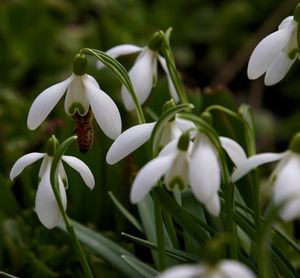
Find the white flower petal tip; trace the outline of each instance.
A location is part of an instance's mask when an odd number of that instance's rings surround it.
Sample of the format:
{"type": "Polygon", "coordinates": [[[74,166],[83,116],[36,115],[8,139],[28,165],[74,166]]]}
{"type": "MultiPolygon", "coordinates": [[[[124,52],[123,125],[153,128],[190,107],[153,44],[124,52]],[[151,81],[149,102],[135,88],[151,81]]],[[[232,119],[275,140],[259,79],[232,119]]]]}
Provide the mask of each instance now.
{"type": "Polygon", "coordinates": [[[225,276],[223,277],[238,278],[254,278],[256,277],[254,273],[246,266],[236,261],[230,260],[222,260],[219,264],[219,269],[221,270],[220,272],[225,276]]]}
{"type": "Polygon", "coordinates": [[[85,82],[87,97],[91,107],[92,111],[97,122],[100,127],[107,136],[112,139],[116,139],[121,133],[122,126],[120,113],[115,103],[106,93],[89,82],[85,82]]]}
{"type": "Polygon", "coordinates": [[[242,163],[236,168],[232,174],[231,179],[232,182],[234,183],[251,171],[253,169],[263,164],[279,160],[283,158],[287,153],[288,152],[284,152],[282,153],[267,153],[255,155],[249,158],[242,163]]]}
{"type": "Polygon", "coordinates": [[[79,173],[85,183],[91,190],[94,188],[95,184],[94,176],[86,164],[79,159],[75,157],[71,156],[62,156],[62,160],[79,173]]]}
{"type": "Polygon", "coordinates": [[[176,155],[170,154],[172,155],[168,155],[156,158],[151,161],[142,168],[136,177],[133,183],[130,194],[130,199],[133,204],[135,204],[141,201],[155,185],[158,180],[166,173],[171,166],[176,155]]]}
{"type": "Polygon", "coordinates": [[[179,266],[174,266],[160,274],[157,278],[187,278],[198,277],[199,274],[203,271],[203,267],[202,267],[199,265],[181,265],[179,266]]]}
{"type": "Polygon", "coordinates": [[[110,148],[107,154],[106,159],[107,163],[111,165],[115,164],[138,148],[146,142],[150,137],[153,129],[155,125],[155,121],[154,123],[150,123],[137,125],[130,128],[125,131],[119,136],[116,139],[110,148]]]}
{"type": "Polygon", "coordinates": [[[32,164],[38,160],[44,157],[46,155],[43,153],[31,153],[27,154],[18,159],[13,166],[10,172],[10,179],[12,180],[17,176],[28,166],[32,164]]]}
{"type": "MultiPolygon", "coordinates": [[[[138,46],[131,44],[123,44],[111,48],[105,52],[107,55],[113,58],[117,58],[120,56],[132,54],[138,52],[142,50],[142,48],[138,46]]],[[[97,61],[97,67],[98,69],[102,69],[105,65],[99,61],[97,61]]]]}
{"type": "Polygon", "coordinates": [[[73,75],[67,79],[59,83],[52,86],[45,90],[35,99],[30,108],[27,120],[27,125],[30,130],[36,129],[46,118],[63,95],[71,83],[73,79],[73,75]]]}
{"type": "Polygon", "coordinates": [[[212,197],[213,198],[204,204],[206,208],[209,213],[216,217],[218,217],[220,213],[220,200],[218,194],[216,194],[212,197]]]}

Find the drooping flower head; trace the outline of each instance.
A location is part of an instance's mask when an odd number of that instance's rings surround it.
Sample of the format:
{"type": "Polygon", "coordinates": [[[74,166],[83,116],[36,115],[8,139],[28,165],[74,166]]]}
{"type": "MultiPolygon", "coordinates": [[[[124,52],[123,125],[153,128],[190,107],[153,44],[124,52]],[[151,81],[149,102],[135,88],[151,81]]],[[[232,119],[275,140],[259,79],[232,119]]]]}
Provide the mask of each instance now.
{"type": "Polygon", "coordinates": [[[277,31],[274,32],[266,37],[257,45],[252,54],[249,61],[247,70],[249,79],[256,79],[265,73],[266,73],[264,81],[265,85],[269,86],[277,83],[282,80],[297,58],[299,58],[299,53],[297,39],[298,26],[300,10],[298,4],[294,16],[290,16],[284,19],[279,26],[277,31]]]}
{"type": "Polygon", "coordinates": [[[73,116],[76,112],[81,116],[85,116],[91,107],[91,109],[98,124],[105,134],[112,139],[115,139],[121,132],[121,118],[117,106],[109,96],[105,92],[101,90],[96,80],[91,76],[86,73],[86,59],[83,54],[79,54],[75,57],[73,68],[74,72],[70,77],[65,80],[50,87],[42,92],[34,101],[29,112],[27,122],[28,128],[32,130],[37,128],[46,118],[58,102],[66,92],[65,103],[65,110],[68,115],[73,116]]]}
{"type": "Polygon", "coordinates": [[[159,179],[164,175],[164,182],[169,190],[173,190],[176,186],[181,190],[185,190],[189,184],[195,196],[207,209],[213,215],[218,216],[220,209],[220,202],[218,192],[220,185],[220,169],[216,152],[206,135],[200,133],[193,144],[189,139],[189,133],[183,133],[180,138],[171,142],[164,147],[156,158],[147,163],[140,171],[136,177],[133,183],[130,195],[131,203],[139,203],[145,196],[156,184],[159,179]]]}
{"type": "MultiPolygon", "coordinates": [[[[20,174],[25,168],[38,160],[43,159],[38,176],[40,180],[37,191],[35,201],[35,209],[39,219],[43,225],[49,229],[51,229],[58,225],[62,217],[60,212],[51,186],[50,177],[50,172],[53,160],[53,156],[56,146],[55,139],[51,138],[49,141],[48,146],[47,153],[38,153],[36,152],[27,154],[18,159],[13,166],[10,173],[10,179],[12,180],[20,174]]],[[[95,184],[93,175],[87,165],[76,157],[63,155],[59,163],[58,176],[58,180],[60,197],[65,210],[67,205],[67,200],[65,188],[68,186],[68,181],[62,161],[66,163],[80,174],[86,185],[92,190],[95,184]]]]}
{"type": "Polygon", "coordinates": [[[290,149],[282,153],[266,153],[255,155],[244,161],[235,170],[232,175],[232,181],[235,182],[252,170],[258,166],[270,162],[280,160],[276,168],[271,175],[271,180],[273,184],[274,202],[279,205],[283,205],[279,213],[280,217],[284,220],[289,221],[294,219],[300,216],[300,133],[297,133],[292,140],[289,148],[290,149]]]}
{"type": "MultiPolygon", "coordinates": [[[[159,62],[162,68],[166,74],[170,93],[172,98],[177,102],[178,100],[178,96],[168,70],[165,58],[164,58],[159,54],[159,50],[161,46],[162,40],[159,32],[154,34],[150,41],[148,45],[144,47],[139,47],[135,45],[127,44],[116,46],[108,50],[106,53],[113,58],[134,53],[139,52],[139,54],[135,61],[134,65],[129,71],[129,76],[132,82],[135,91],[139,100],[140,104],[143,104],[148,98],[153,87],[156,83],[157,77],[157,62],[159,62]]],[[[135,107],[134,103],[126,87],[122,84],[121,92],[123,101],[125,106],[127,110],[133,110],[135,107]]],[[[102,68],[103,64],[98,61],[98,68],[102,68]]]]}

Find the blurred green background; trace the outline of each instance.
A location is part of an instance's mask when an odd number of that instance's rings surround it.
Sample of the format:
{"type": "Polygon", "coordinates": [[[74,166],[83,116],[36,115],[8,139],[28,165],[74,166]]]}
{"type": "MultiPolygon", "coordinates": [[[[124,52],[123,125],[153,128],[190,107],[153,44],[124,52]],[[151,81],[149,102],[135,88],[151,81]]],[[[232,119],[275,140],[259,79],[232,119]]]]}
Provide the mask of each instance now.
{"type": "MultiPolygon", "coordinates": [[[[155,31],[173,28],[171,42],[178,68],[186,86],[189,97],[196,104],[198,109],[216,101],[226,106],[235,106],[241,103],[248,103],[253,109],[256,122],[258,151],[278,151],[286,149],[289,138],[299,130],[300,109],[300,97],[299,62],[295,64],[284,80],[277,85],[270,87],[263,86],[263,78],[253,81],[247,80],[246,71],[248,59],[255,46],[264,36],[277,29],[278,24],[287,16],[291,14],[298,1],[260,0],[175,0],[155,1],[151,0],[0,0],[0,197],[0,270],[24,277],[80,277],[80,269],[65,235],[59,230],[49,231],[39,223],[33,210],[39,165],[30,166],[12,183],[8,178],[13,163],[25,153],[44,150],[46,140],[54,133],[61,141],[73,134],[74,121],[65,115],[62,100],[43,125],[35,131],[29,131],[26,125],[27,113],[34,98],[46,88],[66,78],[71,74],[73,58],[81,48],[88,47],[105,51],[113,46],[124,43],[131,43],[144,46],[155,31]]],[[[134,211],[128,200],[128,193],[132,179],[143,159],[143,150],[114,166],[107,166],[105,162],[106,153],[111,143],[95,125],[96,132],[93,151],[81,156],[75,145],[68,153],[77,156],[87,163],[95,175],[96,187],[91,193],[73,170],[67,169],[70,179],[68,212],[71,217],[101,232],[115,240],[120,242],[120,232],[133,229],[114,207],[107,194],[108,190],[112,190],[122,203],[134,211]],[[137,164],[133,163],[133,158],[137,158],[137,164]]],[[[120,99],[120,82],[106,69],[100,71],[95,68],[95,60],[90,59],[88,72],[98,80],[101,87],[114,98],[120,108],[125,129],[136,123],[134,114],[126,113],[120,99]]],[[[162,75],[152,96],[146,104],[156,113],[160,113],[162,102],[167,100],[166,81],[162,75]]],[[[93,263],[93,269],[106,273],[119,277],[102,259],[91,255],[90,259],[93,263]]],[[[119,60],[129,69],[136,56],[132,55],[119,60]]],[[[122,244],[129,244],[123,240],[122,244]]]]}

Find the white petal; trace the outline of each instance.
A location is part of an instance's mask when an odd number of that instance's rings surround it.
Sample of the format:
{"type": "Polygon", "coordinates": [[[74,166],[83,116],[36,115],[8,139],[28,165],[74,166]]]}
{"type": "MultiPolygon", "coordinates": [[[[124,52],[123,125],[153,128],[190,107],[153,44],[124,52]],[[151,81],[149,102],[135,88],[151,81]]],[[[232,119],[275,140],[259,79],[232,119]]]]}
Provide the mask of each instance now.
{"type": "Polygon", "coordinates": [[[93,175],[89,168],[84,162],[77,158],[72,156],[68,156],[64,155],[63,157],[62,155],[62,160],[79,173],[82,178],[87,186],[92,190],[94,188],[95,182],[93,175]]]}
{"type": "Polygon", "coordinates": [[[204,204],[206,208],[213,216],[217,217],[219,215],[220,211],[220,199],[218,195],[219,194],[215,194],[211,199],[211,200],[208,201],[204,204]]]}
{"type": "Polygon", "coordinates": [[[64,184],[66,190],[67,187],[68,189],[68,178],[66,173],[62,162],[60,160],[59,165],[59,169],[58,171],[61,178],[64,184]]]}
{"type": "Polygon", "coordinates": [[[279,204],[280,203],[286,201],[283,208],[281,209],[280,214],[281,218],[285,220],[292,220],[296,218],[300,215],[300,155],[292,155],[288,161],[281,168],[278,172],[277,176],[275,177],[274,190],[274,201],[279,204]]]}
{"type": "MultiPolygon", "coordinates": [[[[153,52],[147,49],[141,53],[137,59],[137,60],[129,72],[129,76],[132,82],[134,90],[137,95],[140,104],[143,104],[149,96],[153,85],[153,69],[154,65],[153,58],[153,52]]],[[[125,106],[127,110],[131,110],[135,109],[134,103],[126,87],[123,84],[121,91],[122,96],[125,106]]]]}
{"type": "Polygon", "coordinates": [[[96,87],[90,82],[85,82],[86,90],[87,97],[91,107],[91,109],[98,124],[103,131],[109,138],[114,139],[120,135],[121,131],[121,119],[119,111],[116,105],[110,97],[105,92],[100,89],[96,87]]]}
{"type": "MultiPolygon", "coordinates": [[[[49,229],[53,228],[60,222],[61,216],[51,185],[50,180],[50,176],[51,162],[47,166],[45,173],[41,180],[37,191],[35,203],[35,208],[39,219],[43,225],[49,229]]],[[[59,183],[60,195],[64,208],[66,208],[66,195],[63,183],[60,177],[58,179],[59,183]]]]}
{"type": "Polygon", "coordinates": [[[290,32],[287,32],[286,28],[285,28],[271,34],[266,37],[257,45],[252,54],[249,61],[247,71],[249,79],[255,79],[259,77],[264,74],[283,50],[286,45],[287,45],[290,38],[290,32]]]}
{"type": "Polygon", "coordinates": [[[192,121],[180,118],[180,116],[176,115],[176,120],[175,118],[176,126],[183,132],[184,132],[190,129],[196,129],[196,127],[195,125],[192,121]]]}
{"type": "MultiPolygon", "coordinates": [[[[123,44],[121,45],[120,45],[113,47],[105,52],[108,55],[113,58],[116,58],[120,56],[127,55],[137,52],[141,51],[143,49],[140,47],[135,45],[129,44],[123,44]]],[[[97,62],[97,68],[100,69],[104,67],[105,66],[102,62],[98,61],[97,62]]]]}
{"type": "Polygon", "coordinates": [[[290,59],[287,54],[288,53],[282,52],[276,59],[269,69],[267,71],[265,77],[264,82],[266,86],[270,86],[275,84],[282,80],[289,70],[295,61],[296,57],[294,59],[290,59]]]}
{"type": "Polygon", "coordinates": [[[243,161],[244,162],[247,158],[246,154],[243,149],[238,143],[231,139],[226,137],[219,137],[222,147],[223,147],[230,158],[236,166],[240,165],[243,161]]]}
{"type": "Polygon", "coordinates": [[[16,161],[12,168],[10,172],[10,179],[12,180],[21,173],[24,169],[26,167],[32,164],[38,160],[44,157],[45,155],[44,153],[40,153],[34,152],[36,153],[30,153],[23,156],[16,161]]]}
{"type": "Polygon", "coordinates": [[[130,199],[132,203],[137,203],[141,201],[156,183],[160,178],[162,176],[169,170],[175,158],[176,154],[172,154],[166,156],[158,157],[154,159],[148,163],[140,170],[133,183],[130,194],[130,199]]]}
{"type": "Polygon", "coordinates": [[[159,156],[165,156],[171,154],[173,154],[178,151],[177,145],[178,143],[178,138],[170,142],[160,151],[159,156]]]}
{"type": "Polygon", "coordinates": [[[266,153],[255,155],[251,157],[239,165],[235,171],[233,173],[231,177],[232,182],[234,183],[253,169],[263,164],[279,160],[283,158],[287,153],[288,152],[285,152],[281,153],[266,153]]]}
{"type": "Polygon", "coordinates": [[[107,163],[112,165],[116,163],[138,148],[146,142],[150,138],[151,134],[156,122],[152,122],[154,123],[149,123],[137,125],[130,128],[125,131],[119,136],[117,138],[112,145],[109,150],[107,154],[106,159],[107,163]]]}
{"type": "Polygon", "coordinates": [[[46,118],[63,95],[73,79],[73,76],[70,76],[69,78],[63,81],[52,86],[45,90],[34,100],[28,114],[27,123],[28,128],[32,130],[36,129],[46,118]]]}
{"type": "Polygon", "coordinates": [[[166,74],[168,84],[171,97],[173,98],[176,103],[179,101],[179,98],[176,90],[170,75],[165,59],[159,55],[158,58],[161,65],[166,74]]]}
{"type": "Polygon", "coordinates": [[[199,277],[200,273],[203,271],[203,267],[199,265],[177,265],[179,266],[174,266],[168,269],[159,275],[157,278],[188,278],[199,277]]]}
{"type": "Polygon", "coordinates": [[[68,88],[67,91],[65,100],[64,105],[66,113],[71,116],[73,115],[76,110],[81,116],[86,115],[89,109],[89,103],[86,95],[86,91],[85,82],[95,83],[95,80],[94,80],[86,74],[81,76],[76,76],[78,75],[73,74],[73,79],[68,88]],[[74,104],[75,104],[77,108],[79,104],[81,109],[75,108],[75,111],[74,108],[74,104]]]}
{"type": "Polygon", "coordinates": [[[216,193],[219,190],[221,179],[220,169],[217,157],[215,152],[207,137],[203,135],[200,140],[192,156],[190,163],[189,172],[189,176],[192,190],[196,198],[203,203],[205,203],[210,200],[216,193]]]}
{"type": "Polygon", "coordinates": [[[236,261],[230,260],[222,260],[218,265],[224,275],[224,277],[233,278],[254,278],[256,277],[254,273],[246,266],[236,261]]]}
{"type": "Polygon", "coordinates": [[[278,27],[279,30],[287,27],[293,22],[294,18],[293,16],[289,16],[287,17],[282,21],[278,27]]]}

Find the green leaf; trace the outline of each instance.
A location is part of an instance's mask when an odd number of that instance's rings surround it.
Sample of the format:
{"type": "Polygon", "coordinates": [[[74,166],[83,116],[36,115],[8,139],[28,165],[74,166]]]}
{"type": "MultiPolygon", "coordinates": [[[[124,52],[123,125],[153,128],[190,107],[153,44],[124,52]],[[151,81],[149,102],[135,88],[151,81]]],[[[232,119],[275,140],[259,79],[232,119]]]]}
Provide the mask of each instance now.
{"type": "MultiPolygon", "coordinates": [[[[188,262],[192,261],[197,262],[200,260],[200,257],[171,247],[166,246],[165,250],[167,255],[176,259],[177,260],[184,262],[188,262]]],[[[154,243],[137,237],[124,233],[122,233],[122,235],[131,240],[143,246],[144,246],[153,250],[157,250],[157,245],[154,243]]]]}
{"type": "MultiPolygon", "coordinates": [[[[108,262],[115,268],[129,277],[134,277],[138,278],[139,277],[138,273],[134,270],[123,260],[121,256],[125,255],[133,257],[131,253],[122,247],[98,233],[74,221],[73,222],[75,231],[77,236],[80,241],[102,258],[108,262]]],[[[66,232],[64,225],[60,223],[59,227],[66,232]]]]}
{"type": "Polygon", "coordinates": [[[0,277],[14,278],[18,278],[18,277],[4,272],[0,271],[0,277]]]}
{"type": "Polygon", "coordinates": [[[109,196],[112,200],[115,205],[123,215],[127,218],[130,223],[134,226],[141,232],[143,232],[142,226],[141,225],[133,215],[120,203],[111,191],[107,194],[109,194],[109,196]]]}
{"type": "Polygon", "coordinates": [[[156,276],[160,273],[146,264],[135,258],[131,256],[126,255],[122,255],[122,257],[128,264],[129,265],[143,277],[148,278],[156,277],[156,276]]]}

